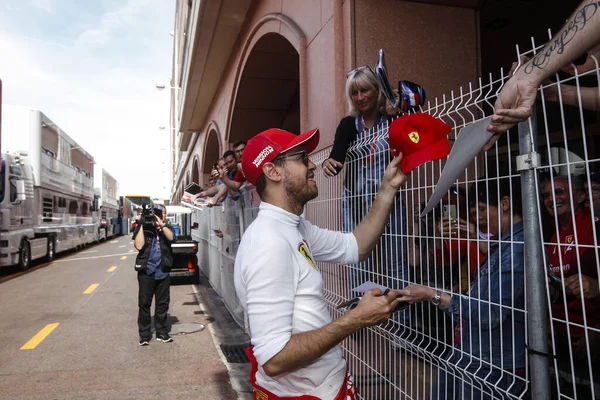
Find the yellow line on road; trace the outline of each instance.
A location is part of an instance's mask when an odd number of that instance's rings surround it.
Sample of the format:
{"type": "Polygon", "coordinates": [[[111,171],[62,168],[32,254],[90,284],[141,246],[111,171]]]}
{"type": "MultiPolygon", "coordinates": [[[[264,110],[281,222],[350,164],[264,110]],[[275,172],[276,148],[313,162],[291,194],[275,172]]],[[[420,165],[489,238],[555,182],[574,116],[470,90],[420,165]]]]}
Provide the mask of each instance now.
{"type": "Polygon", "coordinates": [[[42,342],[60,323],[52,323],[47,325],[41,330],[32,338],[24,345],[21,348],[21,350],[28,350],[36,348],[38,344],[42,342]]]}
{"type": "Polygon", "coordinates": [[[108,271],[108,272],[112,272],[116,270],[117,268],[117,266],[113,266],[109,268],[108,271]]]}
{"type": "Polygon", "coordinates": [[[123,260],[127,259],[127,256],[123,256],[122,255],[121,260],[123,260]]]}
{"type": "Polygon", "coordinates": [[[100,285],[95,283],[95,284],[90,285],[83,293],[84,294],[90,294],[100,285]]]}
{"type": "Polygon", "coordinates": [[[133,253],[134,251],[132,248],[130,251],[129,249],[129,253],[133,253]]]}

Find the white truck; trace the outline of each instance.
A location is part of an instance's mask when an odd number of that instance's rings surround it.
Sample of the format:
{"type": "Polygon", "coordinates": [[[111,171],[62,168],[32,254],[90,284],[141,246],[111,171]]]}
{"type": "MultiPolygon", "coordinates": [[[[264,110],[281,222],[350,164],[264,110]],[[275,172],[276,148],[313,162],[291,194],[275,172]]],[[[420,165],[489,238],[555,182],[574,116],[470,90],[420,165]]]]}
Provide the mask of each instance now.
{"type": "Polygon", "coordinates": [[[117,227],[119,218],[119,197],[117,196],[118,190],[118,181],[99,164],[94,164],[94,194],[98,200],[98,208],[100,220],[98,236],[99,241],[106,240],[118,234],[119,230],[117,227]]]}
{"type": "Polygon", "coordinates": [[[82,148],[40,111],[14,106],[3,105],[1,125],[2,168],[0,174],[0,267],[17,265],[24,270],[30,268],[32,260],[45,257],[48,261],[54,259],[56,253],[75,248],[79,248],[98,240],[99,225],[98,200],[93,193],[93,157],[82,148]]]}

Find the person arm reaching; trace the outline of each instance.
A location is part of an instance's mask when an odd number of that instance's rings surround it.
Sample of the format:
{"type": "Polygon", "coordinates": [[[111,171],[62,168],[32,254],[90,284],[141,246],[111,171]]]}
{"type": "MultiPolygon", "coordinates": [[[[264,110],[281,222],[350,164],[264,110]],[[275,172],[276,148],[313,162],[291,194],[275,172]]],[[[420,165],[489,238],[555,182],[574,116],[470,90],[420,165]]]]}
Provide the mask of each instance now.
{"type": "Polygon", "coordinates": [[[537,93],[537,89],[543,81],[562,67],[587,51],[600,42],[600,5],[596,1],[584,0],[569,18],[563,27],[537,54],[518,70],[504,85],[498,96],[495,106],[495,112],[487,129],[494,134],[488,143],[484,146],[484,150],[489,150],[498,139],[500,135],[518,123],[526,120],[530,117],[537,93]]]}
{"type": "Polygon", "coordinates": [[[220,177],[222,181],[227,188],[230,193],[233,194],[238,191],[243,183],[244,182],[239,182],[235,180],[230,179],[227,173],[227,169],[223,169],[222,171],[221,169],[221,175],[220,177]]]}
{"type": "Polygon", "coordinates": [[[207,207],[212,207],[218,204],[223,202],[227,196],[228,190],[227,186],[223,184],[218,186],[218,190],[215,193],[207,202],[207,207]]]}
{"type": "Polygon", "coordinates": [[[370,289],[362,298],[356,307],[338,319],[318,329],[292,335],[283,349],[266,363],[263,366],[265,373],[271,377],[303,368],[318,359],[342,341],[346,337],[363,328],[380,324],[390,318],[391,313],[398,303],[397,297],[399,292],[395,290],[390,291],[384,295],[380,289],[370,289]]]}

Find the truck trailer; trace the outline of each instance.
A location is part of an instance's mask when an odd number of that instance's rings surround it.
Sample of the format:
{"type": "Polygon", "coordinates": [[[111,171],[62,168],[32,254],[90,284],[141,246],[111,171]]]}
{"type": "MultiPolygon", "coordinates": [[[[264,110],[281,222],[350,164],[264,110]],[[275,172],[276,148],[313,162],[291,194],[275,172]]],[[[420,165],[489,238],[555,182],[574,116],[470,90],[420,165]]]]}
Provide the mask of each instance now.
{"type": "Polygon", "coordinates": [[[118,195],[118,181],[99,164],[97,162],[94,166],[94,194],[98,200],[98,208],[100,219],[98,237],[100,241],[105,240],[119,234],[119,213],[120,203],[118,195]]]}
{"type": "Polygon", "coordinates": [[[1,125],[2,168],[0,174],[0,267],[17,265],[24,270],[30,268],[32,260],[43,258],[52,261],[56,253],[81,247],[99,240],[99,224],[98,198],[93,193],[94,158],[40,111],[16,106],[3,105],[1,125]]]}

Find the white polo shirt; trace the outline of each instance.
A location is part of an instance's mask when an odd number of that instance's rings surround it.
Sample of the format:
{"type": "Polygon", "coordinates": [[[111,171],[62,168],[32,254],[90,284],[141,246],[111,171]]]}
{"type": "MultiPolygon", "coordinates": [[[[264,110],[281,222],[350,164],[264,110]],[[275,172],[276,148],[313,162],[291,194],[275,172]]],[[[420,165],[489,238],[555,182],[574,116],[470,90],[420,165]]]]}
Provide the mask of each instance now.
{"type": "Polygon", "coordinates": [[[319,228],[303,218],[262,201],[257,218],[244,233],[236,256],[234,274],[236,292],[248,316],[254,353],[259,365],[256,377],[257,384],[279,396],[311,395],[324,399],[333,399],[337,394],[345,378],[346,364],[339,344],[307,367],[274,377],[265,374],[262,366],[282,350],[290,339],[291,335],[318,329],[330,323],[331,319],[323,293],[323,279],[315,264],[315,260],[337,263],[357,263],[359,258],[357,241],[352,233],[342,233],[319,228]]]}

